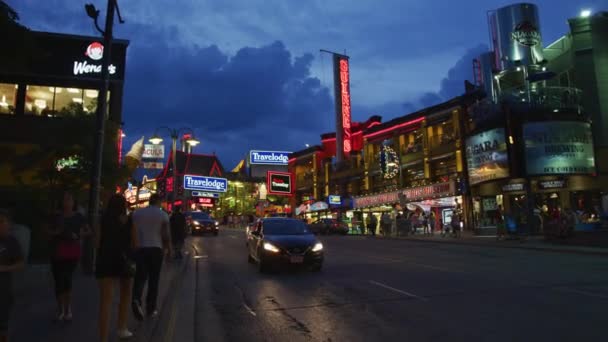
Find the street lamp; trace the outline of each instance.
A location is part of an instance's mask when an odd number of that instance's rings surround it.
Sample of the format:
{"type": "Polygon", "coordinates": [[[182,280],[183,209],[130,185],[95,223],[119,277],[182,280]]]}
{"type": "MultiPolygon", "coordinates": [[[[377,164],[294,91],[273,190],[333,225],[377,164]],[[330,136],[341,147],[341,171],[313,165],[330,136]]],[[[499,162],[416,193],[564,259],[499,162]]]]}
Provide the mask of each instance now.
{"type": "MultiPolygon", "coordinates": [[[[116,11],[120,23],[124,23],[119,10],[117,0],[108,0],[105,24],[105,30],[101,30],[97,21],[100,13],[93,4],[89,4],[85,5],[85,10],[88,16],[94,20],[96,29],[103,35],[104,47],[102,57],[101,77],[99,87],[96,117],[96,131],[93,164],[90,183],[89,204],[89,215],[91,226],[96,234],[99,230],[99,215],[101,179],[103,152],[105,123],[107,108],[107,95],[109,88],[109,65],[111,58],[112,35],[113,29],[114,14],[116,11]]],[[[94,254],[92,239],[88,238],[84,240],[82,264],[84,272],[89,274],[93,272],[94,254]]]]}
{"type": "Polygon", "coordinates": [[[173,189],[171,199],[172,207],[177,199],[177,167],[176,160],[177,140],[180,134],[189,132],[192,134],[185,141],[191,146],[196,146],[201,142],[195,138],[193,132],[192,128],[185,127],[177,129],[174,129],[164,126],[161,127],[157,128],[153,136],[147,140],[155,145],[162,143],[163,139],[158,133],[159,130],[167,130],[172,140],[172,158],[173,172],[172,170],[173,189]]]}

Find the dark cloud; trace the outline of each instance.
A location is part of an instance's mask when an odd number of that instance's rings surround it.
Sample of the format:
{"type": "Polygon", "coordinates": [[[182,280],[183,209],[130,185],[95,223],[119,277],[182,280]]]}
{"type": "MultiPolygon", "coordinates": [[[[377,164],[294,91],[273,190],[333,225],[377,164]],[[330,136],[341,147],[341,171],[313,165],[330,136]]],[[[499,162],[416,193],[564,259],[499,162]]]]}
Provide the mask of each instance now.
{"type": "Polygon", "coordinates": [[[402,105],[411,110],[411,112],[427,107],[435,105],[460,95],[464,93],[464,80],[472,80],[473,76],[473,66],[472,61],[483,53],[489,51],[488,45],[480,44],[467,50],[466,52],[449,70],[446,77],[442,79],[439,91],[435,93],[431,92],[425,93],[417,99],[413,101],[408,101],[402,105]]]}

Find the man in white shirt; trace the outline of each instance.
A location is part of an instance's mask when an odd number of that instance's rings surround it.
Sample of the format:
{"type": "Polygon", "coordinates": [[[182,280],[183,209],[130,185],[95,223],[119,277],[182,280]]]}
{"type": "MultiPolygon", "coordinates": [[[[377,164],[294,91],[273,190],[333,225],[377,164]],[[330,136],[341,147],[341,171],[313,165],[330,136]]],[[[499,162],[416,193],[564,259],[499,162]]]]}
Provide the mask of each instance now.
{"type": "Polygon", "coordinates": [[[160,273],[162,265],[164,250],[170,252],[171,244],[169,226],[169,217],[160,207],[161,202],[159,196],[155,194],[150,197],[148,207],[140,209],[134,212],[132,218],[137,234],[139,248],[135,252],[135,259],[137,266],[133,287],[133,298],[132,307],[134,315],[138,320],[143,320],[144,314],[141,301],[145,284],[148,283],[146,299],[146,312],[148,316],[154,316],[158,315],[157,309],[157,302],[160,273]]]}

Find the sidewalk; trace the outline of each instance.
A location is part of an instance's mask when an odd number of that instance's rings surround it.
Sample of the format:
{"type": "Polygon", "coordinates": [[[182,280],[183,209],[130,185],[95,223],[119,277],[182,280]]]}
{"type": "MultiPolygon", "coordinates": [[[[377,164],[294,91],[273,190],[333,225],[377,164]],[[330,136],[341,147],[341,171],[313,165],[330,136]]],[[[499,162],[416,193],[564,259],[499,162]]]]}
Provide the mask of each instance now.
{"type": "Polygon", "coordinates": [[[421,242],[454,244],[500,248],[506,248],[523,249],[553,252],[581,254],[598,255],[608,256],[608,246],[599,247],[595,246],[591,246],[571,245],[568,240],[560,241],[547,241],[541,236],[528,236],[525,241],[515,240],[496,240],[496,236],[479,236],[465,230],[459,238],[449,237],[442,237],[437,231],[433,236],[416,235],[412,235],[405,237],[384,237],[376,235],[381,238],[392,239],[398,239],[421,242]]]}
{"type": "MultiPolygon", "coordinates": [[[[73,286],[73,313],[74,317],[72,323],[59,323],[54,321],[56,310],[56,304],[53,289],[52,275],[48,264],[31,264],[23,271],[15,275],[14,284],[15,304],[12,311],[9,334],[12,341],[47,341],[51,342],[90,341],[98,341],[97,319],[98,301],[98,287],[95,277],[84,275],[79,267],[75,272],[73,286]]],[[[187,262],[176,263],[172,261],[163,263],[158,301],[160,313],[163,309],[163,305],[174,280],[181,273],[187,262]]],[[[131,316],[129,328],[135,335],[132,341],[147,341],[154,332],[157,322],[151,321],[137,322],[131,316]]],[[[115,288],[114,302],[110,332],[111,341],[118,341],[115,335],[118,303],[118,288],[115,288]]]]}

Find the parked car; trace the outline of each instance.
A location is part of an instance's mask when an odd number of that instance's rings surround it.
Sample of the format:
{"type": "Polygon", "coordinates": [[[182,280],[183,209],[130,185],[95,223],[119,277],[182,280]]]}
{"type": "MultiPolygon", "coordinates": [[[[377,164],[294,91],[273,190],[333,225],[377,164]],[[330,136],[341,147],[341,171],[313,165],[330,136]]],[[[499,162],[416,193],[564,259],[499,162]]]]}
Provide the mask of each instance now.
{"type": "Polygon", "coordinates": [[[201,235],[205,233],[211,233],[217,236],[219,233],[219,222],[217,221],[207,213],[203,212],[188,212],[186,215],[187,223],[192,235],[201,235]]]}
{"type": "Polygon", "coordinates": [[[309,267],[315,271],[320,271],[324,260],[323,245],[301,220],[289,218],[265,218],[258,221],[258,222],[247,235],[248,262],[253,263],[257,263],[260,272],[264,272],[270,268],[276,266],[282,266],[293,267],[302,266],[309,267]]]}
{"type": "Polygon", "coordinates": [[[338,221],[337,219],[325,218],[326,219],[321,219],[314,222],[309,225],[311,231],[316,234],[340,234],[344,235],[348,234],[349,230],[348,226],[346,223],[338,221]]]}

